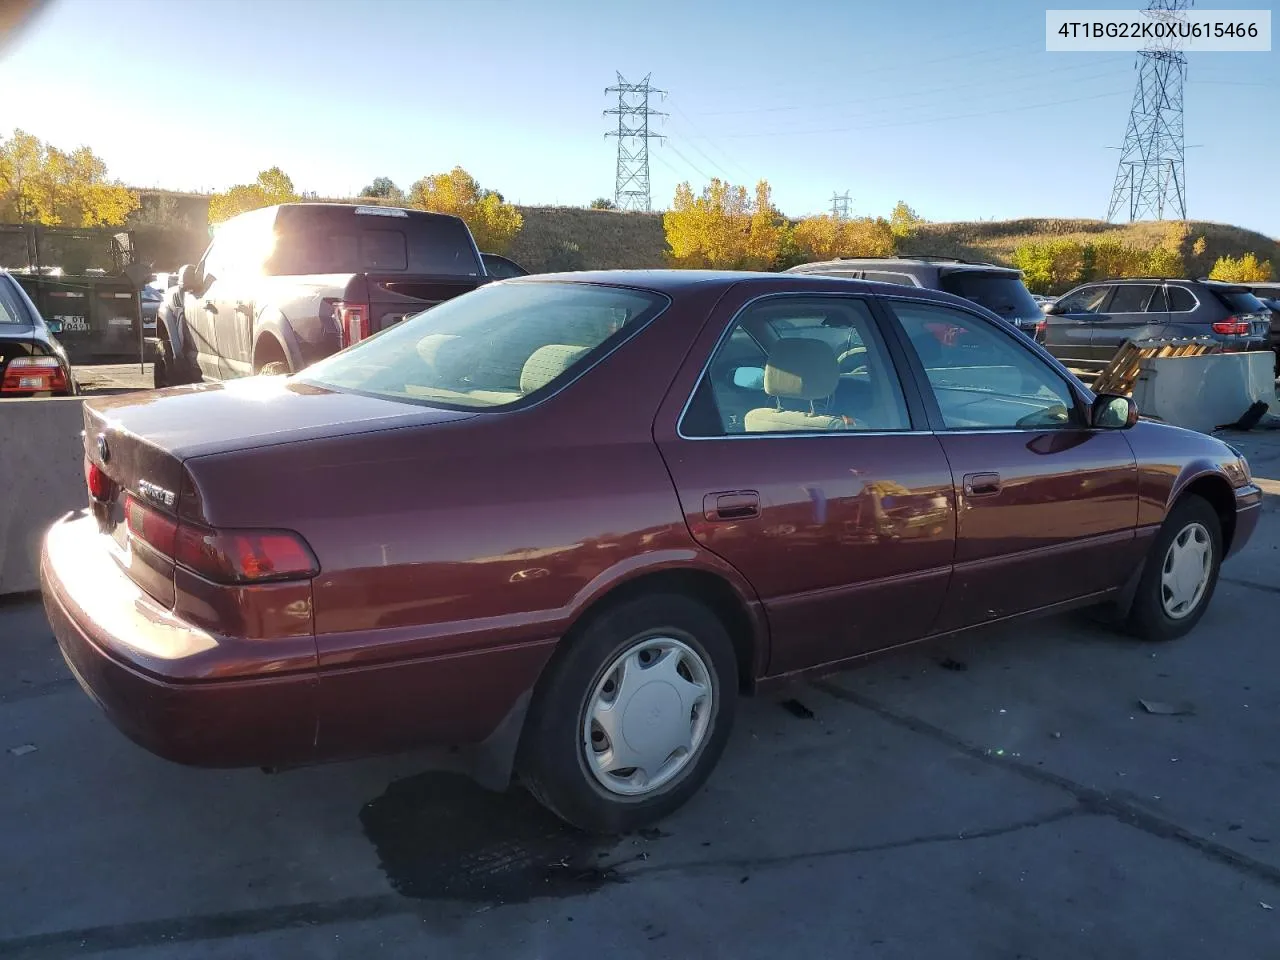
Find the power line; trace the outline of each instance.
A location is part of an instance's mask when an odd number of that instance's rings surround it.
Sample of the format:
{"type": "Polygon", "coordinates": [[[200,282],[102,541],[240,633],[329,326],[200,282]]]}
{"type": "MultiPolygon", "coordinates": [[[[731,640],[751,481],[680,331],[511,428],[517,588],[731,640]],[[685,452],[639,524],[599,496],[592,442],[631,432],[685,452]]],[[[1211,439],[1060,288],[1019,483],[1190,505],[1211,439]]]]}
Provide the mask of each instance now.
{"type": "Polygon", "coordinates": [[[605,137],[615,136],[618,142],[615,187],[615,202],[618,209],[647,211],[651,209],[649,165],[649,139],[662,139],[662,135],[651,132],[649,128],[649,117],[667,115],[649,108],[649,96],[655,93],[665,98],[666,92],[651,87],[649,74],[638,84],[629,83],[618,73],[616,86],[606,88],[606,94],[617,93],[617,107],[604,111],[604,116],[617,115],[617,130],[606,132],[605,137]]]}
{"type": "Polygon", "coordinates": [[[668,138],[665,145],[668,148],[687,165],[706,181],[709,181],[715,179],[707,174],[676,148],[674,144],[668,138]]]}
{"type": "MultiPolygon", "coordinates": [[[[770,107],[758,107],[739,110],[700,114],[700,116],[755,115],[763,113],[775,113],[817,108],[852,106],[882,102],[893,102],[925,96],[952,93],[956,91],[990,86],[994,83],[1009,84],[1026,79],[1044,78],[1053,82],[1049,86],[1060,87],[1059,78],[1061,74],[1082,69],[1098,70],[1097,60],[1088,61],[1055,69],[1051,76],[1044,70],[967,82],[960,84],[948,84],[908,91],[896,91],[892,93],[873,95],[835,101],[815,101],[770,107]]],[[[1112,66],[1102,71],[1073,79],[1075,83],[1117,75],[1116,67],[1112,66]]],[[[1025,88],[1020,87],[1018,92],[1025,92],[1025,88]]]]}
{"type": "MultiPolygon", "coordinates": [[[[1163,221],[1168,205],[1180,220],[1186,220],[1184,117],[1183,91],[1187,62],[1177,35],[1155,41],[1139,53],[1137,62],[1138,76],[1106,219],[1111,222],[1122,208],[1127,208],[1128,222],[1151,218],[1163,221]]],[[[1154,20],[1173,20],[1190,5],[1191,0],[1151,0],[1145,12],[1154,20]]]]}
{"type": "Polygon", "coordinates": [[[945,114],[890,123],[879,123],[830,128],[803,130],[788,130],[742,134],[721,134],[724,139],[749,139],[785,136],[800,136],[875,130],[944,122],[961,119],[968,119],[1034,110],[1118,96],[1123,94],[1114,90],[1092,95],[1052,101],[1027,104],[968,113],[945,114]]]}
{"type": "MultiPolygon", "coordinates": [[[[672,105],[675,110],[694,133],[701,136],[703,140],[707,142],[709,146],[714,146],[709,137],[691,120],[686,112],[682,110],[678,102],[673,102],[672,105]]],[[[733,179],[733,175],[720,164],[701,149],[690,136],[688,140],[688,145],[722,173],[729,179],[733,179]]],[[[724,151],[716,148],[733,167],[738,165],[728,161],[728,156],[724,151]]]]}

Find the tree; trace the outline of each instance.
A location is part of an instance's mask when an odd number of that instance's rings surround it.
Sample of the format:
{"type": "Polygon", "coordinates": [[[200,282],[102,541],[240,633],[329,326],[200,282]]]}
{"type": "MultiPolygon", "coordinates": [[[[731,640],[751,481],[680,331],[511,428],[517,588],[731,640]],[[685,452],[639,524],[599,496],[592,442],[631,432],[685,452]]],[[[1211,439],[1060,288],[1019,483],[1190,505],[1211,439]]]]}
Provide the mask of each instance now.
{"type": "Polygon", "coordinates": [[[379,176],[361,190],[361,197],[373,197],[392,200],[399,202],[404,200],[404,193],[389,177],[379,176]]]}
{"type": "Polygon", "coordinates": [[[0,220],[70,227],[119,226],[139,204],[137,195],[118,183],[108,179],[106,164],[86,146],[66,152],[17,129],[9,140],[0,140],[0,220]]]}
{"type": "Polygon", "coordinates": [[[590,209],[601,210],[616,210],[615,202],[603,196],[592,201],[590,205],[590,209]]]}
{"type": "Polygon", "coordinates": [[[887,256],[893,254],[895,247],[894,233],[890,222],[882,218],[841,219],[826,214],[803,219],[795,228],[795,243],[806,260],[826,260],[841,257],[874,256],[887,256]]]}
{"type": "Polygon", "coordinates": [[[466,222],[480,248],[486,252],[501,254],[506,252],[512,240],[523,226],[523,217],[513,205],[506,203],[500,194],[494,191],[482,189],[476,180],[459,165],[449,172],[426,176],[414,183],[409,194],[409,205],[421,209],[458,216],[466,222]]]}
{"type": "Polygon", "coordinates": [[[1268,282],[1272,276],[1272,265],[1270,261],[1259,261],[1255,253],[1247,253],[1237,259],[1230,256],[1219,257],[1209,275],[1210,279],[1219,280],[1235,283],[1268,282]]]}
{"type": "Polygon", "coordinates": [[[919,224],[926,222],[917,212],[903,201],[899,201],[895,206],[889,217],[889,223],[895,237],[905,238],[911,235],[919,224]]]}
{"type": "Polygon", "coordinates": [[[209,222],[213,224],[222,222],[243,212],[283,203],[296,202],[301,199],[291,179],[277,165],[259,173],[254,183],[233,186],[223,193],[216,193],[209,200],[209,222]]]}
{"type": "Polygon", "coordinates": [[[1023,271],[1026,284],[1031,291],[1039,293],[1062,293],[1083,279],[1086,265],[1086,246],[1079,242],[1065,239],[1023,244],[1014,250],[1011,259],[1014,265],[1023,271]]]}
{"type": "Polygon", "coordinates": [[[1184,258],[1180,252],[1165,245],[1161,245],[1152,249],[1149,254],[1148,267],[1146,272],[1148,276],[1167,278],[1178,278],[1186,276],[1186,268],[1184,258]]]}
{"type": "Polygon", "coordinates": [[[1086,245],[1085,252],[1086,265],[1081,279],[1107,279],[1142,276],[1149,270],[1150,255],[1148,251],[1111,239],[1105,239],[1086,245]]]}
{"type": "Polygon", "coordinates": [[[767,270],[773,267],[783,249],[789,229],[785,220],[772,204],[770,186],[763,179],[756,184],[754,201],[745,188],[714,178],[697,198],[686,181],[677,186],[672,209],[663,215],[664,232],[670,249],[669,260],[678,267],[767,270]]]}

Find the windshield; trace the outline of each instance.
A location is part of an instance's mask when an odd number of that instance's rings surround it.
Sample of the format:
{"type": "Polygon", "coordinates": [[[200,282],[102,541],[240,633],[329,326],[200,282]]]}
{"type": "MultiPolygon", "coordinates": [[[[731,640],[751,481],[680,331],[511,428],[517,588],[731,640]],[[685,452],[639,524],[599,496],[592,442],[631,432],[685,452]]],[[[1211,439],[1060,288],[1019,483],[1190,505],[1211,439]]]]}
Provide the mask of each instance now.
{"type": "Polygon", "coordinates": [[[667,301],[655,293],[615,287],[569,283],[519,282],[486,286],[411,317],[377,335],[310,368],[304,377],[310,383],[394,399],[467,409],[503,407],[549,391],[586,368],[598,354],[661,311],[667,301]]]}
{"type": "Polygon", "coordinates": [[[975,302],[1004,318],[1029,317],[1038,317],[1043,313],[1019,276],[1000,273],[985,273],[973,271],[959,271],[942,275],[940,283],[942,290],[975,302]]]}

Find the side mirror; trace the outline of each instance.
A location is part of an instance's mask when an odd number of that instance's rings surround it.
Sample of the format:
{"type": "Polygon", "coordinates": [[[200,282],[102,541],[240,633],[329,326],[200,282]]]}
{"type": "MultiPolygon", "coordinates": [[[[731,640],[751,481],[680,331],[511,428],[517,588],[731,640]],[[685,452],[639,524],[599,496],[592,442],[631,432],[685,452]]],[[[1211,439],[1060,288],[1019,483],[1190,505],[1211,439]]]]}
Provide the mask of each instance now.
{"type": "Polygon", "coordinates": [[[1066,312],[1060,302],[1056,302],[1045,305],[1043,312],[1047,315],[1062,315],[1066,312]]]}
{"type": "Polygon", "coordinates": [[[748,366],[735,368],[733,376],[733,382],[735,386],[742,389],[763,390],[764,386],[765,371],[762,367],[748,366]]]}
{"type": "Polygon", "coordinates": [[[181,267],[177,276],[177,284],[180,290],[185,293],[194,291],[196,286],[196,269],[194,265],[190,264],[186,264],[181,267]]]}
{"type": "Polygon", "coordinates": [[[1096,397],[1092,405],[1090,418],[1092,426],[1099,429],[1128,429],[1138,422],[1139,412],[1137,406],[1130,397],[1117,395],[1103,394],[1096,397]]]}

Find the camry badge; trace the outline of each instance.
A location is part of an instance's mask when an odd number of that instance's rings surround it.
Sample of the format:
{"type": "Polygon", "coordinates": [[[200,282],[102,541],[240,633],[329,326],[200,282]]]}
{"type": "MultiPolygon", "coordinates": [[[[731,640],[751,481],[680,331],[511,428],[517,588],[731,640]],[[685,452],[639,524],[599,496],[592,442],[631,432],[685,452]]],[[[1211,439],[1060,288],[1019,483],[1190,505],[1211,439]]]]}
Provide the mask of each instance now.
{"type": "Polygon", "coordinates": [[[139,480],[139,492],[149,500],[162,506],[172,508],[176,501],[176,495],[171,491],[160,487],[146,480],[139,480]]]}

